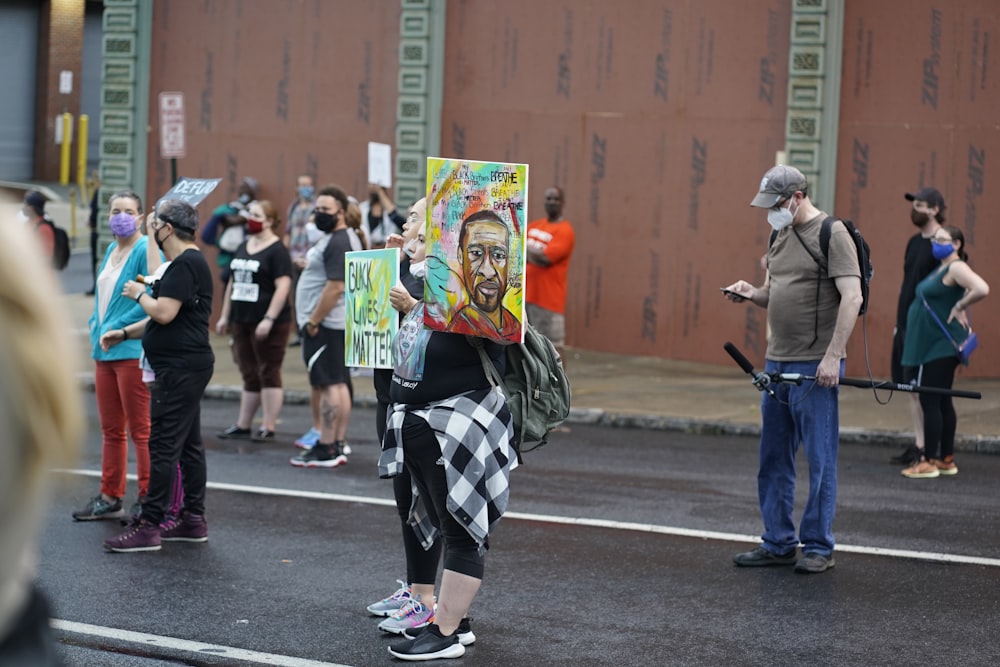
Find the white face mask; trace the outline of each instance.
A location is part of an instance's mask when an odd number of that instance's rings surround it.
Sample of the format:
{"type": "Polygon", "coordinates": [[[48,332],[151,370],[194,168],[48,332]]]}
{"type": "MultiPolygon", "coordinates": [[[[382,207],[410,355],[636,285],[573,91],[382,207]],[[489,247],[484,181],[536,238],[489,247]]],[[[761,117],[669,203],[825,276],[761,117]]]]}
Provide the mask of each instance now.
{"type": "Polygon", "coordinates": [[[792,224],[795,215],[791,210],[791,204],[790,206],[777,209],[769,209],[767,217],[768,222],[776,232],[792,224]]]}
{"type": "Polygon", "coordinates": [[[305,231],[309,245],[314,244],[325,235],[316,226],[314,222],[308,222],[305,227],[305,231]]]}
{"type": "Polygon", "coordinates": [[[424,279],[426,275],[426,260],[414,263],[411,263],[409,267],[410,274],[414,277],[418,279],[424,279]]]}
{"type": "Polygon", "coordinates": [[[23,209],[19,209],[17,217],[19,222],[23,224],[29,222],[30,218],[26,214],[23,209]]]}

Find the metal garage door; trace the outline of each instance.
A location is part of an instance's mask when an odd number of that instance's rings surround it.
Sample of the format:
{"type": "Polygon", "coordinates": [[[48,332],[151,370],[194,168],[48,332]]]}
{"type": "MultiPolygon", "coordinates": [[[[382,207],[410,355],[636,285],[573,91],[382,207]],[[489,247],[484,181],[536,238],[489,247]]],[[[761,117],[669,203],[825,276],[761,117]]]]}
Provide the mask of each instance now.
{"type": "Polygon", "coordinates": [[[5,0],[0,7],[0,91],[3,91],[4,103],[0,105],[0,180],[27,179],[33,176],[33,159],[36,64],[39,27],[38,3],[28,0],[5,0]]]}

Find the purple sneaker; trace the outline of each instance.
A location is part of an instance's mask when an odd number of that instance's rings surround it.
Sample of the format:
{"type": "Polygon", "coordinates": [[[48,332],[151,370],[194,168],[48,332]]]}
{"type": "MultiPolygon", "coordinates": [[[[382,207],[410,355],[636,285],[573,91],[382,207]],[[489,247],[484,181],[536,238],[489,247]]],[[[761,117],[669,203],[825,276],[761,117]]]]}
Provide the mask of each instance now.
{"type": "Polygon", "coordinates": [[[141,520],[132,524],[120,535],[109,539],[104,542],[105,549],[112,552],[121,553],[126,553],[150,551],[159,551],[161,547],[160,528],[145,520],[141,520]]]}
{"type": "Polygon", "coordinates": [[[208,538],[207,523],[204,516],[184,511],[179,519],[165,526],[161,523],[160,532],[160,538],[165,542],[207,542],[208,538]]]}

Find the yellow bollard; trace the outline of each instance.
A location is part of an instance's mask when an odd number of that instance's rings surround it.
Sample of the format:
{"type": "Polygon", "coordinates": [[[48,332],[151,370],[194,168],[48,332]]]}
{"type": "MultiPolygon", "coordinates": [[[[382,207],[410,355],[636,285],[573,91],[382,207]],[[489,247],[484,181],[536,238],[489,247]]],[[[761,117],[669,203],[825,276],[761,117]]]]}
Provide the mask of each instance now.
{"type": "Polygon", "coordinates": [[[70,219],[70,244],[71,248],[76,247],[77,220],[76,205],[76,189],[71,187],[69,193],[70,219]]]}
{"type": "Polygon", "coordinates": [[[89,116],[86,114],[81,114],[78,122],[77,145],[77,181],[81,198],[81,205],[86,205],[89,201],[89,195],[87,185],[87,175],[88,137],[89,116]]]}
{"type": "Polygon", "coordinates": [[[71,151],[72,114],[66,112],[62,114],[62,137],[60,157],[60,184],[66,186],[69,182],[71,151]]]}

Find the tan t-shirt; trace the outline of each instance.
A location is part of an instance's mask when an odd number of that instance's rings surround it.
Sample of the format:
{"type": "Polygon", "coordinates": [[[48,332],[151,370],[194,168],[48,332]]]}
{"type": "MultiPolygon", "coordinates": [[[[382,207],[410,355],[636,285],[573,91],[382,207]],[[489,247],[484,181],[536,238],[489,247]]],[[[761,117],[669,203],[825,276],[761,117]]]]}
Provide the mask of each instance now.
{"type": "Polygon", "coordinates": [[[833,334],[841,297],[832,279],[844,276],[860,276],[856,248],[845,226],[838,221],[833,224],[829,248],[828,269],[821,268],[796,237],[796,232],[815,257],[826,263],[820,245],[820,230],[827,213],[822,213],[803,224],[790,226],[780,231],[768,250],[767,261],[770,280],[768,311],[769,338],[766,357],[776,361],[818,361],[823,357],[833,334]]]}

